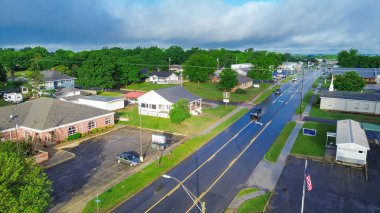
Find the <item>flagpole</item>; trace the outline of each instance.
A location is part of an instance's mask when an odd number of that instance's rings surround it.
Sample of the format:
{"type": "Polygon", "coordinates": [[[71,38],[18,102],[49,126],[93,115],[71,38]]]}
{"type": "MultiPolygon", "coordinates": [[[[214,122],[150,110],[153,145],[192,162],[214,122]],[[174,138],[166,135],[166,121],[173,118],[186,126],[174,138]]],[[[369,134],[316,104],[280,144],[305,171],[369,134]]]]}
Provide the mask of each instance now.
{"type": "MultiPolygon", "coordinates": [[[[302,200],[301,209],[301,213],[303,213],[304,208],[304,204],[305,190],[305,183],[306,181],[304,176],[303,178],[303,189],[302,200]]],[[[305,159],[305,167],[304,171],[306,170],[307,166],[307,159],[305,159]]]]}

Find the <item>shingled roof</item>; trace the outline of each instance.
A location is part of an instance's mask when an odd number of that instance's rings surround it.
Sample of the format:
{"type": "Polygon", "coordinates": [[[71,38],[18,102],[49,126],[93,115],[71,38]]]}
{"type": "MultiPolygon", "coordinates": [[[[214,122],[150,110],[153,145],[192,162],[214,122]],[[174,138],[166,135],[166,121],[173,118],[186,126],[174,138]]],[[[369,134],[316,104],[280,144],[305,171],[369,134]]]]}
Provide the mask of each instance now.
{"type": "Polygon", "coordinates": [[[348,99],[359,100],[376,101],[380,101],[380,94],[376,93],[363,93],[355,92],[337,91],[332,91],[322,90],[321,93],[320,97],[333,98],[348,99]]]}
{"type": "Polygon", "coordinates": [[[15,126],[13,122],[9,122],[9,115],[14,114],[18,116],[18,122],[20,126],[27,127],[38,130],[43,130],[52,128],[79,121],[96,117],[113,113],[108,111],[88,106],[76,104],[55,99],[42,97],[38,99],[11,106],[0,107],[0,130],[12,128],[15,126]]]}
{"type": "Polygon", "coordinates": [[[253,79],[249,77],[239,74],[238,73],[237,78],[238,84],[242,84],[250,82],[253,82],[253,79]]]}
{"type": "Polygon", "coordinates": [[[54,70],[46,70],[45,71],[41,71],[41,74],[45,75],[44,76],[44,81],[48,82],[50,81],[67,80],[72,80],[77,78],[72,77],[67,75],[54,70]]]}
{"type": "Polygon", "coordinates": [[[154,90],[154,92],[155,92],[165,99],[173,103],[177,102],[179,99],[184,98],[188,99],[190,102],[195,101],[201,99],[201,98],[192,94],[180,86],[174,86],[176,87],[171,87],[162,89],[154,90]]]}

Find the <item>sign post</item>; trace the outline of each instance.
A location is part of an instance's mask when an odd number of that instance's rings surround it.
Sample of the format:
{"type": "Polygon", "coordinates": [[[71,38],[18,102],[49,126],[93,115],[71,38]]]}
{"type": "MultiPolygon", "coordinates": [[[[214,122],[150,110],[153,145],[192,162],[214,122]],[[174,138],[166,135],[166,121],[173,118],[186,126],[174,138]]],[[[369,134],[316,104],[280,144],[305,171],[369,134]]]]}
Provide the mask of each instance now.
{"type": "Polygon", "coordinates": [[[230,92],[224,91],[223,94],[223,102],[226,103],[226,110],[227,108],[227,103],[229,103],[230,96],[230,92]]]}

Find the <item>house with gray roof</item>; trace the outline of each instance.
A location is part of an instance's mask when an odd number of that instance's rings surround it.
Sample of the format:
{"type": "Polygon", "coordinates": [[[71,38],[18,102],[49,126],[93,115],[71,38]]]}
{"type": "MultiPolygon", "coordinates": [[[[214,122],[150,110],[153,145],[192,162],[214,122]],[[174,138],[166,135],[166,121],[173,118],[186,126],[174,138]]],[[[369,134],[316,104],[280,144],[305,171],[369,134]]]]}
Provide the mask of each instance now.
{"type": "Polygon", "coordinates": [[[356,92],[336,91],[321,91],[320,99],[321,97],[320,105],[320,109],[335,111],[349,112],[358,113],[372,114],[376,115],[380,115],[380,93],[360,93],[356,92]]]}
{"type": "Polygon", "coordinates": [[[45,85],[44,85],[47,90],[57,89],[61,87],[68,88],[74,88],[76,78],[72,77],[54,70],[44,70],[46,71],[41,71],[41,74],[43,74],[45,83],[45,85]]]}
{"type": "Polygon", "coordinates": [[[173,104],[179,100],[184,98],[189,100],[189,110],[192,115],[199,115],[202,111],[202,99],[199,97],[192,94],[183,88],[184,87],[176,86],[172,87],[150,91],[139,97],[138,100],[139,114],[153,116],[168,118],[169,116],[169,112],[173,104]]]}
{"type": "Polygon", "coordinates": [[[42,142],[51,143],[49,142],[55,143],[65,140],[70,135],[78,133],[85,133],[90,131],[95,128],[108,126],[114,124],[114,112],[109,111],[83,105],[76,104],[52,98],[41,97],[41,98],[15,105],[3,107],[0,108],[0,131],[2,136],[2,140],[17,140],[21,141],[26,139],[39,140],[42,142]],[[11,114],[17,117],[11,122],[9,119],[11,114]]]}
{"type": "Polygon", "coordinates": [[[239,74],[238,73],[237,78],[238,83],[236,87],[231,90],[234,91],[239,88],[242,89],[247,89],[253,86],[253,79],[249,77],[239,74]]]}
{"type": "Polygon", "coordinates": [[[146,77],[145,81],[148,82],[150,82],[156,84],[176,84],[180,83],[180,77],[175,74],[174,72],[170,71],[149,71],[148,69],[144,69],[140,71],[141,74],[146,77]]]}
{"type": "Polygon", "coordinates": [[[343,74],[347,72],[353,71],[355,72],[365,80],[366,84],[380,84],[380,68],[345,68],[337,67],[332,69],[332,73],[335,75],[339,75],[343,74]]]}

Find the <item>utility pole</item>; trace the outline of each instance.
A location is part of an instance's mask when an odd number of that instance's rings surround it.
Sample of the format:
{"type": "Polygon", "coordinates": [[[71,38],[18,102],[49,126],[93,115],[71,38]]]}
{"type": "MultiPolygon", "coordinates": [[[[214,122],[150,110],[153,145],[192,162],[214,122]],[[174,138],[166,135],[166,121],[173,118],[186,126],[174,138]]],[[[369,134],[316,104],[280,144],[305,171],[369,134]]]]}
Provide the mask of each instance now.
{"type": "Polygon", "coordinates": [[[169,64],[168,71],[170,71],[170,65],[171,59],[170,56],[168,62],[169,60],[169,64]]]}
{"type": "Polygon", "coordinates": [[[304,69],[302,69],[302,75],[301,90],[301,97],[300,112],[300,118],[302,118],[302,110],[303,98],[303,94],[304,80],[304,69]]]}
{"type": "Polygon", "coordinates": [[[141,104],[139,104],[139,121],[140,127],[139,131],[140,137],[140,159],[141,163],[142,163],[144,159],[143,152],[142,138],[142,134],[141,129],[142,129],[141,120],[141,104]]]}

